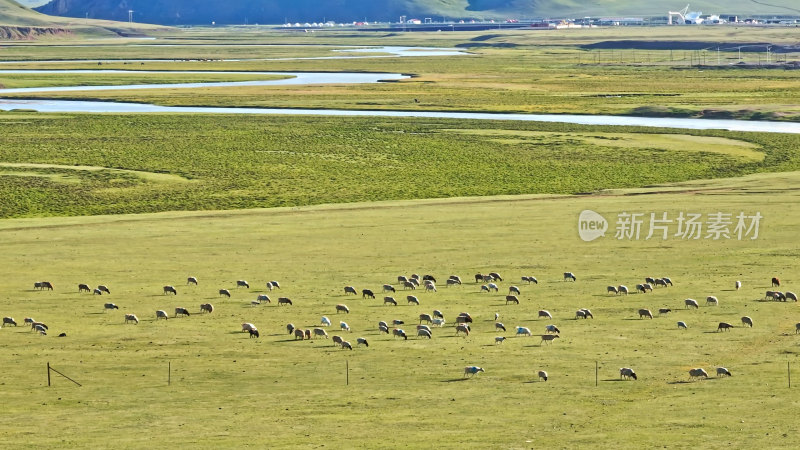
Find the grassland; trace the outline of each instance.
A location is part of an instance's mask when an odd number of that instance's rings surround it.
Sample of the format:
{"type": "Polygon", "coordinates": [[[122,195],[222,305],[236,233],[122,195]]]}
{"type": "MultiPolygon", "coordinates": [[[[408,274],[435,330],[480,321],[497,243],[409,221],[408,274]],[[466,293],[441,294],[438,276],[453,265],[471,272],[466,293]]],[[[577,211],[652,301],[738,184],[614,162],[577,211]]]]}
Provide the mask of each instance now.
{"type": "Polygon", "coordinates": [[[610,134],[608,128],[552,124],[415,119],[226,116],[212,115],[62,115],[54,117],[27,113],[0,114],[4,133],[0,138],[0,217],[139,213],[163,211],[233,209],[401,199],[524,194],[570,194],[688,180],[725,177],[756,172],[798,170],[800,163],[797,156],[798,136],[714,131],[698,132],[621,128],[610,134]],[[170,176],[152,178],[149,174],[170,176]]]}
{"type": "Polygon", "coordinates": [[[785,290],[795,290],[797,172],[654,188],[587,197],[546,199],[528,196],[374,203],[242,211],[5,220],[0,225],[0,239],[6,259],[2,288],[2,316],[34,317],[50,325],[49,336],[37,336],[23,328],[1,328],[4,405],[0,437],[21,446],[75,448],[114,446],[133,449],[151,445],[157,431],[158,445],[240,447],[242,442],[267,447],[430,447],[473,447],[490,448],[695,446],[792,448],[797,446],[796,395],[787,386],[787,361],[797,370],[798,341],[793,329],[800,316],[796,303],[761,302],[771,276],[780,276],[785,290]],[[611,236],[589,243],[578,240],[576,218],[586,208],[598,211],[612,222],[619,211],[756,213],[764,215],[757,240],[615,240],[611,236]],[[458,273],[466,283],[427,294],[417,293],[422,306],[382,306],[379,301],[343,296],[342,285],[376,289],[410,272],[434,274],[439,280],[458,273]],[[412,331],[418,314],[440,308],[449,320],[466,310],[476,318],[469,338],[455,337],[453,328],[434,329],[433,340],[397,340],[377,333],[378,320],[403,319],[412,331]],[[294,341],[285,334],[285,323],[315,327],[322,315],[349,322],[353,333],[332,333],[366,337],[371,345],[351,352],[332,347],[329,340],[294,341]],[[605,294],[606,284],[639,284],[645,276],[670,276],[676,286],[622,298],[605,294]],[[528,326],[537,334],[550,322],[561,328],[561,339],[550,345],[493,330],[495,311],[507,327],[528,326]],[[480,293],[471,274],[494,270],[506,277],[498,294],[480,293]],[[688,368],[728,366],[734,377],[688,382],[688,368]],[[684,311],[682,299],[718,295],[721,306],[684,311]],[[155,322],[155,309],[190,308],[191,317],[155,322]],[[112,295],[101,297],[76,292],[78,282],[109,285],[112,295]],[[742,315],[752,316],[756,327],[714,332],[720,320],[738,325],[742,315]],[[502,296],[512,283],[522,287],[521,305],[506,306],[502,296]],[[83,385],[79,387],[53,373],[53,387],[46,387],[46,362],[83,385]],[[673,308],[669,315],[639,320],[637,308],[673,308]],[[263,336],[250,340],[238,330],[243,321],[255,322],[263,336]],[[487,369],[474,379],[462,380],[463,367],[474,363],[487,369]],[[634,367],[640,380],[620,383],[618,368],[634,367]],[[56,291],[32,291],[33,280],[51,280],[56,291]],[[573,320],[576,308],[591,308],[596,319],[573,320]],[[272,304],[250,306],[258,292],[273,296],[272,304]],[[264,281],[281,280],[280,293],[266,293],[264,281]],[[123,325],[122,313],[137,313],[140,325],[123,325]],[[273,303],[279,294],[295,300],[292,307],[278,307],[273,303]],[[520,275],[537,275],[539,285],[518,284],[520,275]],[[176,284],[178,296],[162,296],[161,285],[176,284]],[[195,313],[204,301],[216,305],[212,315],[195,313]],[[352,313],[336,317],[334,304],[347,303],[352,313]],[[539,308],[551,310],[553,321],[535,320],[539,308]],[[562,271],[577,273],[575,284],[560,281],[562,271]],[[121,310],[103,313],[102,302],[114,301],[121,310]],[[547,382],[538,382],[534,371],[544,369],[551,375],[547,382]],[[198,287],[182,285],[189,274],[200,278],[198,287]],[[219,288],[232,288],[232,300],[217,297],[219,288]],[[233,288],[237,279],[249,280],[251,290],[233,288]],[[503,345],[492,345],[497,334],[510,336],[503,345]],[[676,320],[687,321],[689,330],[678,331],[676,320]],[[737,278],[745,284],[739,292],[732,288],[737,278]],[[345,384],[345,363],[349,364],[349,386],[345,384]]]}

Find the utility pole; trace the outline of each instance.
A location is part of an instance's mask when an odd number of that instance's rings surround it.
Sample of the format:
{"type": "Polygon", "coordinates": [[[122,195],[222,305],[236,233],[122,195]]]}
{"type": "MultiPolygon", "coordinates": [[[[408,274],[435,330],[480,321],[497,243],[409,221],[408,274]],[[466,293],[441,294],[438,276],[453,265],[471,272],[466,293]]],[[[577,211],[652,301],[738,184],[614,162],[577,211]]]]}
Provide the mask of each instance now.
{"type": "Polygon", "coordinates": [[[128,10],[129,22],[130,23],[132,23],[133,14],[134,10],[128,10]]]}

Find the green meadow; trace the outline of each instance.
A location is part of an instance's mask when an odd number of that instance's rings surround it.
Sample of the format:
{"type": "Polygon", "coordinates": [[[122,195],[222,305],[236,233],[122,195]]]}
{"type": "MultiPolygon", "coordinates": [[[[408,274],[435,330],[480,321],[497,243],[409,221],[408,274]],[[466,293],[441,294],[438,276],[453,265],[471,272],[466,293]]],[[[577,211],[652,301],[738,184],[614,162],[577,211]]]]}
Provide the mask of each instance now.
{"type": "MultiPolygon", "coordinates": [[[[259,448],[504,448],[797,447],[798,303],[764,300],[772,277],[780,277],[782,290],[797,292],[797,231],[800,172],[798,135],[469,120],[152,114],[50,114],[0,111],[0,246],[5,263],[0,282],[0,314],[20,324],[0,327],[3,405],[0,438],[9,445],[26,448],[254,447],[259,448]],[[322,315],[332,320],[327,332],[352,342],[352,352],[333,345],[330,339],[296,340],[285,331],[289,323],[306,330],[321,326],[322,315]],[[587,243],[579,237],[579,216],[584,209],[598,212],[609,224],[604,236],[587,243]],[[429,340],[415,336],[420,314],[441,310],[447,321],[429,340]],[[403,291],[398,275],[434,274],[438,292],[403,291]],[[669,277],[675,285],[637,294],[634,287],[649,277],[669,277]],[[407,341],[378,332],[378,321],[402,320],[407,341]],[[483,292],[474,273],[500,272],[499,291],[483,292]],[[702,220],[697,239],[687,238],[679,218],[695,214],[702,220]],[[461,311],[474,318],[469,336],[457,335],[452,323],[461,311]],[[639,233],[622,233],[625,214],[642,214],[639,233]],[[78,292],[78,283],[109,286],[111,293],[100,296],[78,292]],[[48,335],[37,335],[22,323],[27,316],[49,325],[48,335]],[[344,294],[347,285],[376,291],[376,300],[344,294]],[[760,217],[758,229],[738,229],[739,215],[760,217]],[[540,339],[549,323],[559,327],[559,338],[549,345],[540,339]],[[713,233],[712,217],[720,212],[729,220],[721,234],[713,233]],[[505,303],[511,285],[520,287],[519,305],[505,303]],[[620,367],[634,368],[639,380],[620,380],[620,367]],[[243,321],[257,325],[257,340],[240,331],[243,321]],[[689,380],[689,369],[706,369],[709,379],[689,380]],[[608,286],[627,285],[630,296],[608,294],[608,286]],[[464,368],[473,364],[486,371],[465,379],[464,368]],[[54,291],[34,290],[35,281],[52,282],[54,291]],[[575,319],[579,308],[591,309],[594,319],[575,319]],[[463,285],[446,287],[449,275],[460,275],[463,285]],[[173,317],[176,306],[189,309],[190,317],[173,317]],[[124,324],[124,314],[137,314],[139,324],[124,324]],[[732,377],[716,377],[716,367],[728,367],[732,377]],[[653,220],[666,218],[666,239],[653,220]],[[215,305],[212,314],[199,313],[202,302],[215,305]],[[515,336],[517,326],[530,328],[532,336],[515,336]],[[697,299],[699,309],[684,308],[686,298],[697,299]],[[272,298],[270,303],[252,304],[261,293],[272,298]],[[277,306],[278,296],[291,298],[292,306],[277,306]],[[350,314],[336,314],[336,304],[347,304],[350,314]],[[386,283],[397,286],[396,294],[380,292],[386,283]],[[178,295],[163,295],[165,285],[174,285],[178,295]],[[156,310],[168,311],[169,320],[156,320],[156,310]],[[577,282],[563,281],[563,272],[574,272],[577,282]],[[393,295],[399,305],[383,304],[384,295],[393,295]],[[266,289],[271,280],[280,281],[280,291],[266,289]],[[521,281],[521,276],[536,276],[538,285],[521,281]],[[742,316],[752,317],[753,328],[742,326],[742,316]],[[653,319],[639,317],[643,308],[653,311],[653,319]],[[536,318],[543,308],[553,319],[536,318]],[[720,321],[735,326],[718,332],[720,321]]],[[[336,85],[23,94],[16,97],[94,99],[183,105],[604,113],[797,120],[796,71],[773,68],[697,67],[668,50],[618,52],[586,50],[581,45],[616,39],[791,42],[796,30],[695,28],[675,39],[666,29],[376,35],[368,33],[263,33],[249,29],[193,29],[162,36],[162,41],[192,46],[134,46],[81,40],[3,46],[0,59],[32,61],[6,68],[129,68],[132,74],[0,75],[5,87],[262,79],[247,71],[377,71],[415,74],[410,80],[374,85],[336,85]],[[220,59],[324,56],[347,45],[462,45],[472,56],[336,60],[224,61],[220,59]],[[38,63],[33,60],[140,58],[209,60],[136,63],[38,63]],[[240,70],[242,74],[169,74],[170,70],[240,70]],[[289,44],[324,44],[332,48],[289,48],[289,44]],[[276,48],[243,44],[287,44],[276,48]]],[[[750,64],[765,55],[748,52],[750,64]]]]}

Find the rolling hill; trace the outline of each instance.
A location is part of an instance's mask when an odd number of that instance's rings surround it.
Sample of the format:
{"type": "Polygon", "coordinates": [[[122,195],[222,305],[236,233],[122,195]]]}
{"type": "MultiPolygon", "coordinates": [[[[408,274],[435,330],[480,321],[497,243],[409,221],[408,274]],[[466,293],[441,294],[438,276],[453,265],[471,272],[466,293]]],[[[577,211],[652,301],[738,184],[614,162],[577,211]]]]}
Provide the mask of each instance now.
{"type": "MultiPolygon", "coordinates": [[[[397,21],[400,16],[440,19],[487,19],[604,16],[634,15],[639,16],[666,15],[668,9],[678,10],[686,5],[681,1],[663,4],[640,0],[369,0],[231,0],[224,2],[213,0],[52,0],[37,10],[48,14],[127,21],[130,9],[138,22],[166,24],[235,24],[254,23],[273,24],[292,22],[306,22],[397,21]]],[[[768,2],[758,2],[754,0],[701,0],[692,3],[691,10],[714,14],[761,15],[800,14],[796,0],[772,0],[768,2]]]]}

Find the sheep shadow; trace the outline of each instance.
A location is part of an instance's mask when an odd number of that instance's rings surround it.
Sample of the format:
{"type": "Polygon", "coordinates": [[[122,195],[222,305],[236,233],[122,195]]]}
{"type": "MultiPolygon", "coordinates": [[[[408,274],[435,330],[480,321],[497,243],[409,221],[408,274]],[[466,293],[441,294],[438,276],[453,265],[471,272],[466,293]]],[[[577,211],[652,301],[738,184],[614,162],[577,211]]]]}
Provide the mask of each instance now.
{"type": "Polygon", "coordinates": [[[621,378],[616,378],[612,379],[603,379],[599,381],[608,382],[628,382],[632,380],[628,380],[621,378]]]}
{"type": "Polygon", "coordinates": [[[446,383],[457,382],[466,381],[471,379],[473,377],[464,377],[460,378],[446,380],[442,380],[442,382],[446,383]]]}

